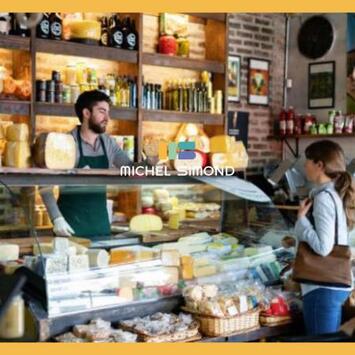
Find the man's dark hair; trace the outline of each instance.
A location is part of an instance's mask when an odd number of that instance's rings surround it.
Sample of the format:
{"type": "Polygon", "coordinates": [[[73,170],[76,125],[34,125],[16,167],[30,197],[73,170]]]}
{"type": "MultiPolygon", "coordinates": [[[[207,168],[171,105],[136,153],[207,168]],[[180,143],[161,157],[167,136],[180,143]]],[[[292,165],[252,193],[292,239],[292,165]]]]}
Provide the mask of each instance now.
{"type": "Polygon", "coordinates": [[[99,102],[100,102],[104,101],[111,105],[111,101],[109,97],[104,93],[98,90],[93,90],[89,91],[86,91],[79,95],[79,96],[75,104],[75,111],[81,123],[83,120],[83,111],[85,108],[91,111],[94,106],[99,102]]]}

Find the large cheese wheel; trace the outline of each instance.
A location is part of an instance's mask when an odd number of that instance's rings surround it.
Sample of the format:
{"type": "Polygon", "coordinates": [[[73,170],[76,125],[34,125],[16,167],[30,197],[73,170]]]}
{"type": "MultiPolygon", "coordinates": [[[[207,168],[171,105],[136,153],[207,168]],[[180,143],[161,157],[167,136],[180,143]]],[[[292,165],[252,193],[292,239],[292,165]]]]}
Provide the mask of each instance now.
{"type": "Polygon", "coordinates": [[[30,150],[28,142],[22,141],[15,142],[13,141],[8,141],[6,145],[5,152],[5,156],[4,165],[9,167],[22,168],[26,168],[30,167],[30,150]]]}
{"type": "Polygon", "coordinates": [[[4,262],[17,260],[19,257],[19,253],[20,249],[18,245],[16,244],[7,244],[3,243],[5,244],[0,244],[0,262],[4,262]]]}
{"type": "Polygon", "coordinates": [[[149,214],[141,214],[143,215],[138,215],[133,217],[130,222],[130,229],[131,231],[140,232],[161,231],[163,227],[162,219],[158,216],[149,214]]]}
{"type": "Polygon", "coordinates": [[[29,139],[29,130],[28,125],[24,123],[19,123],[21,124],[14,124],[10,126],[7,128],[6,137],[7,141],[18,142],[27,142],[29,139]]]}
{"type": "Polygon", "coordinates": [[[76,157],[76,148],[75,141],[72,135],[68,134],[50,132],[52,133],[43,133],[38,136],[36,140],[35,144],[33,148],[33,156],[34,162],[38,167],[52,169],[71,169],[75,167],[76,157]]]}

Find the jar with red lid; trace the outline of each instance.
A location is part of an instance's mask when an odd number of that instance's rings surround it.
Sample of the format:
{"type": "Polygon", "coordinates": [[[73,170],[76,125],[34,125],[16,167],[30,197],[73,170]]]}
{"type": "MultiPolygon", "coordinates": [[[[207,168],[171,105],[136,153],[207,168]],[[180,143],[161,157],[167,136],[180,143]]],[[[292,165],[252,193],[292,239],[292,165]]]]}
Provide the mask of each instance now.
{"type": "Polygon", "coordinates": [[[177,42],[175,37],[171,35],[164,35],[159,38],[159,53],[169,55],[176,55],[177,49],[177,42]]]}

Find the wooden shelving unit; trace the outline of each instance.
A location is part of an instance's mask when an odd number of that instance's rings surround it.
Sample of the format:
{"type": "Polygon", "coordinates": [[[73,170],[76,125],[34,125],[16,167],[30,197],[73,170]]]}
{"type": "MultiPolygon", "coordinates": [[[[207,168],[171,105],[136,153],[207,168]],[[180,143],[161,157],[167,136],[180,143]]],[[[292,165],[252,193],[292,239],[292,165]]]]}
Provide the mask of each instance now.
{"type": "Polygon", "coordinates": [[[150,37],[154,32],[158,37],[158,21],[157,14],[126,14],[136,19],[139,36],[139,51],[132,51],[60,40],[37,39],[34,32],[30,38],[6,35],[0,35],[0,48],[25,51],[29,53],[32,82],[32,101],[0,100],[0,114],[10,114],[28,116],[31,129],[31,141],[36,136],[36,116],[52,116],[75,117],[73,104],[52,104],[36,102],[36,81],[38,72],[44,69],[38,63],[38,57],[44,54],[53,55],[53,70],[56,70],[55,55],[96,59],[117,63],[121,74],[133,75],[137,77],[137,87],[138,107],[134,109],[111,107],[111,118],[123,121],[121,127],[123,134],[136,135],[136,141],[137,161],[141,161],[142,142],[147,126],[162,135],[171,134],[171,130],[176,128],[176,124],[186,122],[204,125],[206,133],[210,135],[224,133],[227,129],[226,124],[227,96],[223,101],[223,114],[195,113],[185,112],[146,110],[142,108],[143,82],[149,72],[153,72],[152,77],[161,80],[168,80],[167,76],[170,70],[172,79],[183,77],[185,72],[195,73],[196,77],[204,70],[211,72],[214,90],[221,90],[225,93],[227,88],[228,28],[228,15],[224,13],[187,13],[189,21],[189,32],[202,40],[198,47],[192,48],[191,58],[163,55],[154,52],[156,38],[150,37]],[[174,124],[168,129],[158,123],[174,124]]]}

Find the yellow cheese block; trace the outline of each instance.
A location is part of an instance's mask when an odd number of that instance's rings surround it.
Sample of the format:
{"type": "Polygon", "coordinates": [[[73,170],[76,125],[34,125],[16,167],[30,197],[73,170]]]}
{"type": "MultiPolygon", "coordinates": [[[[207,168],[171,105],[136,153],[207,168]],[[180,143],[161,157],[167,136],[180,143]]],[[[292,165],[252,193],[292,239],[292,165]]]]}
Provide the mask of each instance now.
{"type": "Polygon", "coordinates": [[[23,141],[17,142],[9,141],[11,142],[7,142],[5,152],[5,158],[4,165],[9,167],[22,168],[26,168],[30,167],[30,150],[28,142],[23,141]]]}
{"type": "Polygon", "coordinates": [[[181,268],[182,278],[185,280],[189,280],[193,278],[193,258],[190,256],[182,256],[180,260],[181,260],[181,268]]]}
{"type": "Polygon", "coordinates": [[[210,139],[210,152],[213,153],[227,153],[232,151],[232,147],[234,138],[230,136],[226,135],[217,135],[219,136],[215,136],[210,139]]]}
{"type": "Polygon", "coordinates": [[[125,302],[130,302],[134,300],[133,291],[134,290],[130,287],[121,287],[119,290],[119,295],[120,301],[125,302]]]}
{"type": "Polygon", "coordinates": [[[217,269],[216,266],[212,265],[205,265],[207,266],[198,267],[193,269],[193,273],[194,277],[201,277],[213,275],[217,273],[217,269]]]}
{"type": "Polygon", "coordinates": [[[163,226],[162,220],[159,216],[147,214],[141,214],[143,215],[138,215],[133,217],[130,222],[130,230],[132,231],[139,232],[144,233],[142,232],[158,231],[162,230],[163,226]]]}
{"type": "Polygon", "coordinates": [[[127,250],[118,250],[112,249],[110,253],[110,264],[119,264],[130,263],[134,261],[135,261],[135,254],[133,251],[127,250]]]}
{"type": "Polygon", "coordinates": [[[18,142],[27,142],[29,139],[29,130],[28,125],[24,123],[19,123],[21,124],[14,124],[8,127],[7,130],[6,137],[7,141],[18,142]]]}

